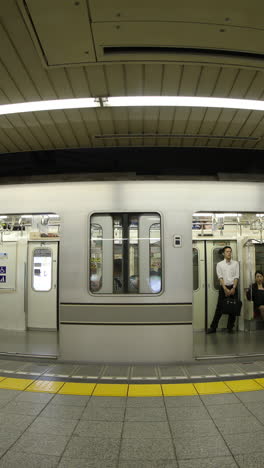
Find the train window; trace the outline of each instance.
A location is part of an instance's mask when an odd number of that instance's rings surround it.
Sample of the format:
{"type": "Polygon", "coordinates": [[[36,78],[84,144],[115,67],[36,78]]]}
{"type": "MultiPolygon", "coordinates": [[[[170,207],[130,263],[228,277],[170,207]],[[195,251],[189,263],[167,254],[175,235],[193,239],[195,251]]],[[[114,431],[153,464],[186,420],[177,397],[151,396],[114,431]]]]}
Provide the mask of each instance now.
{"type": "Polygon", "coordinates": [[[117,213],[105,214],[98,213],[92,215],[90,219],[90,292],[95,293],[120,294],[156,294],[161,292],[161,263],[162,259],[161,252],[161,240],[160,215],[151,213],[117,213]]]}
{"type": "Polygon", "coordinates": [[[103,233],[102,226],[93,222],[91,225],[91,239],[90,262],[90,290],[93,292],[98,292],[102,285],[102,272],[103,250],[103,241],[102,243],[103,233]]]}
{"type": "Polygon", "coordinates": [[[213,250],[213,273],[214,277],[213,278],[214,284],[214,288],[215,290],[219,290],[220,288],[220,283],[218,277],[217,278],[216,267],[217,263],[223,260],[222,249],[219,249],[219,247],[213,250]]]}
{"type": "Polygon", "coordinates": [[[150,226],[149,234],[150,242],[150,288],[153,293],[159,293],[161,290],[161,257],[160,234],[160,223],[155,223],[150,226]]]}
{"type": "Polygon", "coordinates": [[[256,270],[264,271],[264,250],[263,245],[257,245],[255,246],[256,258],[256,270]]]}
{"type": "Polygon", "coordinates": [[[199,286],[199,276],[198,259],[198,250],[197,248],[193,248],[193,289],[194,291],[198,290],[199,286]]]}
{"type": "Polygon", "coordinates": [[[52,278],[52,253],[51,249],[47,248],[36,248],[33,252],[33,266],[32,287],[35,291],[39,291],[46,292],[51,290],[52,278]]]}

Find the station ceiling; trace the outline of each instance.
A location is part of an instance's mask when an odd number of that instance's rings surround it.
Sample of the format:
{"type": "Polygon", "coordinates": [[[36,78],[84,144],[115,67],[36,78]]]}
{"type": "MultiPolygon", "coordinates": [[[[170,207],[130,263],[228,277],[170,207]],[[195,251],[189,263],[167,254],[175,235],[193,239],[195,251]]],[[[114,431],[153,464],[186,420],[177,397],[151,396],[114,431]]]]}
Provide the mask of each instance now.
{"type": "MultiPolygon", "coordinates": [[[[103,98],[110,96],[204,96],[264,100],[264,32],[263,28],[264,4],[261,0],[222,1],[217,6],[209,0],[186,0],[180,3],[172,0],[54,0],[0,0],[0,105],[20,102],[87,97],[103,98]]],[[[263,172],[262,153],[264,146],[264,113],[260,111],[213,108],[175,107],[104,107],[93,109],[55,110],[0,116],[0,152],[2,175],[44,171],[43,165],[47,173],[71,170],[98,171],[98,164],[108,171],[138,169],[147,172],[151,162],[150,149],[156,150],[153,162],[157,173],[163,173],[162,160],[163,156],[167,173],[188,168],[186,155],[195,155],[199,165],[193,172],[205,172],[207,155],[213,172],[221,172],[221,162],[215,162],[214,153],[225,155],[227,168],[234,154],[237,172],[253,171],[255,166],[252,160],[259,160],[258,171],[263,172]],[[58,159],[65,162],[58,166],[58,159]]]]}

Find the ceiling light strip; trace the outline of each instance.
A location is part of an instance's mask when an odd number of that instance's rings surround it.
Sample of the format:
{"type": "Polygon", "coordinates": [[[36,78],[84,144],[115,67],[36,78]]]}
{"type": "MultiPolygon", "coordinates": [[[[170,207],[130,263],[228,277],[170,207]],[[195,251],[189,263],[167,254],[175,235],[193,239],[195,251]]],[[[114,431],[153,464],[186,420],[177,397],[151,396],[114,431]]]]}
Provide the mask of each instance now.
{"type": "Polygon", "coordinates": [[[44,111],[57,110],[70,109],[91,108],[100,107],[100,103],[98,99],[92,98],[80,98],[76,99],[64,99],[41,101],[27,102],[12,104],[0,105],[0,115],[14,114],[19,113],[33,112],[44,111]]]}
{"type": "Polygon", "coordinates": [[[103,106],[108,107],[155,106],[191,107],[200,107],[221,108],[234,109],[253,110],[264,111],[264,101],[255,100],[239,99],[223,98],[188,96],[126,96],[124,97],[109,97],[102,100],[103,106]]]}
{"type": "Polygon", "coordinates": [[[221,108],[264,111],[264,101],[243,99],[238,99],[189,96],[125,96],[123,97],[111,97],[89,98],[63,99],[42,101],[26,102],[21,103],[0,105],[0,115],[14,114],[19,113],[45,111],[89,108],[106,107],[149,107],[154,106],[161,107],[165,106],[180,107],[221,108]]]}

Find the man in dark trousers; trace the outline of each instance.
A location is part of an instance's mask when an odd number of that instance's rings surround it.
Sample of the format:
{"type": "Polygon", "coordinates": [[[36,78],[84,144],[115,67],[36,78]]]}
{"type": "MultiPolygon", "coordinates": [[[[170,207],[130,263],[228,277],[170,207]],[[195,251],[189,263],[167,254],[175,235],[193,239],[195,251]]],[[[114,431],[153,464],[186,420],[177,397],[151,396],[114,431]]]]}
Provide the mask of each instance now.
{"type": "MultiPolygon", "coordinates": [[[[216,269],[217,275],[220,282],[219,296],[217,305],[213,320],[210,327],[207,331],[207,334],[215,333],[218,326],[218,324],[223,312],[223,302],[225,298],[229,296],[238,297],[237,288],[239,277],[239,266],[238,262],[232,259],[232,248],[228,246],[225,246],[222,251],[224,258],[224,260],[218,263],[216,269]]],[[[233,328],[236,320],[236,316],[229,313],[227,325],[227,330],[229,333],[233,333],[233,328]]]]}

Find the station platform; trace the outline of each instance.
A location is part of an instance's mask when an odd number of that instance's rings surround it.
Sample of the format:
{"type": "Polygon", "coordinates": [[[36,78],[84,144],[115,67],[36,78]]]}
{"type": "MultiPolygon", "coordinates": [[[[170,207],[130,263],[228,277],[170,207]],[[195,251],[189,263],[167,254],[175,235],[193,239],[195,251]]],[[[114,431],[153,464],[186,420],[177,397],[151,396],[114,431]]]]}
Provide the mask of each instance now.
{"type": "Polygon", "coordinates": [[[259,468],[264,466],[264,359],[206,362],[206,364],[141,366],[137,365],[121,366],[68,363],[58,363],[47,360],[1,358],[0,363],[0,468],[81,468],[85,467],[102,468],[259,468]]]}

